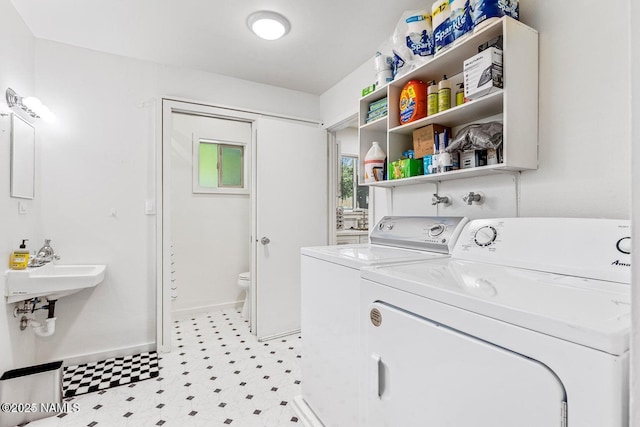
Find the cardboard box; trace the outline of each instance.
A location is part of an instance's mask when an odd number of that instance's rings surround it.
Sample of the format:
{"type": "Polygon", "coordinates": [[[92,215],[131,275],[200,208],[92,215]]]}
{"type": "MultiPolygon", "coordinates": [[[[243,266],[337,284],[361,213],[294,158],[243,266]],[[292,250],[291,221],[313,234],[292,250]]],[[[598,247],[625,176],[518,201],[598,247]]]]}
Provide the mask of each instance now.
{"type": "Polygon", "coordinates": [[[423,174],[423,159],[401,159],[391,163],[390,167],[389,176],[389,180],[406,178],[423,174]]]}
{"type": "Polygon", "coordinates": [[[464,61],[463,68],[465,98],[476,99],[503,88],[503,51],[495,47],[491,47],[464,61]]]}
{"type": "Polygon", "coordinates": [[[487,163],[487,150],[471,150],[467,151],[460,152],[460,169],[471,168],[481,166],[485,166],[487,163]]]}
{"type": "Polygon", "coordinates": [[[413,132],[413,146],[415,154],[415,158],[422,158],[425,156],[434,154],[434,140],[435,132],[442,133],[447,130],[449,137],[449,141],[452,138],[451,129],[447,127],[436,124],[432,124],[415,130],[413,132]]]}

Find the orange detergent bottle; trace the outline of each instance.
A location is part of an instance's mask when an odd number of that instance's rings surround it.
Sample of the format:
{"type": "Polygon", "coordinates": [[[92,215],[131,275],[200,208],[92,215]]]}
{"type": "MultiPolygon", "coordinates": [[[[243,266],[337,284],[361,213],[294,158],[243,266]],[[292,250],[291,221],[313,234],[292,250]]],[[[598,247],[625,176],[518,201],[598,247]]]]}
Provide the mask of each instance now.
{"type": "Polygon", "coordinates": [[[410,80],[404,87],[401,93],[399,102],[400,114],[400,123],[405,124],[423,118],[427,116],[427,85],[423,82],[419,80],[410,80]]]}

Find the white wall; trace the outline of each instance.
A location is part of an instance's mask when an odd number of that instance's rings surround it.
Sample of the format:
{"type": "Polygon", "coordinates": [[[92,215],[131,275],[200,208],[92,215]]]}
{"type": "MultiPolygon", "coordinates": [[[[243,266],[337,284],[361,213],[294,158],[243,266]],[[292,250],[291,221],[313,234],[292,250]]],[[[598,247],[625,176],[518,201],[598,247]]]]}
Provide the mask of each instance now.
{"type": "Polygon", "coordinates": [[[345,120],[359,112],[359,101],[362,88],[367,87],[375,81],[374,65],[373,58],[367,61],[343,79],[320,96],[320,106],[322,113],[323,122],[326,127],[331,127],[345,120]]]}
{"type": "MultiPolygon", "coordinates": [[[[11,4],[8,0],[0,0],[0,88],[0,113],[10,113],[4,97],[6,89],[10,87],[24,96],[34,95],[34,38],[11,4]]],[[[10,252],[16,248],[21,239],[30,239],[29,248],[33,250],[40,240],[39,228],[40,184],[36,183],[36,200],[23,200],[28,209],[27,215],[18,215],[18,199],[10,198],[10,116],[0,116],[0,237],[0,265],[7,269],[10,252]]],[[[11,312],[14,306],[5,304],[3,296],[0,306],[0,373],[19,366],[26,366],[34,362],[34,338],[32,333],[19,331],[19,319],[14,318],[11,312]]],[[[41,161],[40,145],[43,141],[40,124],[36,127],[37,149],[37,163],[41,161]]],[[[4,273],[0,277],[0,288],[4,290],[4,273]]]]}
{"type": "Polygon", "coordinates": [[[107,269],[106,280],[91,291],[85,291],[59,300],[57,332],[53,337],[37,341],[38,360],[62,359],[76,361],[95,359],[105,355],[129,353],[154,346],[156,325],[155,266],[155,216],[145,214],[145,199],[153,199],[155,178],[156,139],[159,132],[158,112],[161,96],[171,96],[286,115],[319,119],[319,104],[317,96],[193,70],[164,66],[42,40],[36,40],[36,92],[58,116],[57,126],[46,132],[46,144],[42,145],[41,188],[43,235],[51,239],[55,249],[67,263],[106,263],[107,269]]]}
{"type": "Polygon", "coordinates": [[[203,138],[246,143],[245,156],[251,152],[252,125],[248,123],[214,118],[174,113],[172,121],[173,127],[171,172],[172,194],[171,224],[175,274],[178,296],[172,303],[172,311],[187,313],[210,310],[240,302],[245,295],[237,285],[238,274],[249,270],[250,263],[251,207],[249,194],[193,194],[192,189],[192,133],[203,138]]]}
{"type": "Polygon", "coordinates": [[[336,132],[336,140],[340,145],[341,154],[358,155],[359,151],[358,130],[354,127],[350,127],[348,128],[342,129],[336,132]]]}
{"type": "Polygon", "coordinates": [[[630,84],[627,0],[615,0],[607,3],[607,10],[613,12],[603,20],[603,4],[593,1],[542,1],[521,3],[522,19],[540,32],[539,159],[539,170],[522,174],[521,214],[528,216],[557,216],[630,218],[630,170],[629,91],[630,84]]]}
{"type": "MultiPolygon", "coordinates": [[[[629,25],[626,12],[626,0],[616,0],[607,7],[616,11],[602,20],[602,6],[595,2],[541,0],[521,3],[521,20],[539,31],[540,72],[539,77],[539,170],[522,172],[519,188],[513,181],[489,196],[500,201],[491,214],[513,216],[513,202],[520,203],[515,210],[522,216],[554,216],[630,218],[630,172],[629,121],[630,115],[628,106],[630,78],[629,74],[628,37],[629,25]],[[502,194],[514,194],[503,203],[502,194]],[[514,195],[518,188],[521,194],[519,199],[514,195]]],[[[320,97],[324,124],[330,126],[342,118],[357,112],[361,89],[370,84],[372,64],[368,61],[320,97]]],[[[394,190],[376,189],[376,205],[387,206],[386,212],[402,216],[403,211],[394,207],[411,205],[409,200],[398,201],[406,196],[414,198],[419,189],[430,199],[434,184],[425,184],[408,191],[403,189],[394,190]]],[[[437,190],[463,192],[482,190],[473,179],[460,181],[467,186],[461,189],[461,182],[443,182],[437,190]]],[[[474,218],[485,215],[473,206],[456,212],[474,218]]],[[[500,187],[500,178],[490,186],[500,187]]],[[[421,210],[427,213],[427,205],[421,210]]],[[[380,217],[378,209],[376,219],[380,217]]]]}
{"type": "MultiPolygon", "coordinates": [[[[640,427],[640,292],[635,291],[640,287],[640,282],[637,278],[640,264],[640,185],[632,185],[632,231],[633,235],[632,264],[632,275],[633,279],[632,306],[633,322],[632,326],[631,345],[632,350],[630,363],[631,369],[630,387],[631,393],[631,406],[630,411],[631,427],[640,427]]],[[[630,24],[631,89],[631,128],[632,138],[631,142],[632,155],[631,160],[632,182],[639,183],[640,179],[640,26],[630,24]]],[[[640,3],[635,0],[629,0],[630,12],[628,16],[630,20],[640,15],[640,3]]]]}

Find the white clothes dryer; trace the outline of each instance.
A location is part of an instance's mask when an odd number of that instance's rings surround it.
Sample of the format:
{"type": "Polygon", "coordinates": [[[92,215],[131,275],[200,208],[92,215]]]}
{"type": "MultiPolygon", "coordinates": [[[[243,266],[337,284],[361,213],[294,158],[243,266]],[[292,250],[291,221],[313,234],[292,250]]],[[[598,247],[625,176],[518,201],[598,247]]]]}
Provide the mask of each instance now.
{"type": "Polygon", "coordinates": [[[414,426],[535,427],[558,426],[583,427],[628,427],[628,393],[630,306],[630,222],[620,220],[538,218],[471,220],[462,232],[450,258],[362,268],[362,364],[366,373],[364,413],[366,426],[414,426]]]}
{"type": "Polygon", "coordinates": [[[329,246],[301,248],[302,347],[301,371],[302,377],[302,395],[293,400],[297,410],[307,424],[329,427],[361,425],[362,408],[357,404],[363,402],[358,396],[362,379],[358,378],[360,358],[360,318],[359,314],[360,288],[360,268],[364,266],[380,265],[411,260],[423,260],[448,257],[467,219],[462,217],[383,217],[370,233],[370,244],[329,246]]]}

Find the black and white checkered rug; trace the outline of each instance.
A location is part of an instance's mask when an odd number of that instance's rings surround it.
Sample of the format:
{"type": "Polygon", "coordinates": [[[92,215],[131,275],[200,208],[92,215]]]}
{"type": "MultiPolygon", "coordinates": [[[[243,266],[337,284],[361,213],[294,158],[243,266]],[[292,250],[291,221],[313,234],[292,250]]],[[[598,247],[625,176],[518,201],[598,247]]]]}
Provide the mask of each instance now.
{"type": "Polygon", "coordinates": [[[157,352],[153,351],[131,356],[112,358],[97,362],[67,367],[64,368],[63,383],[64,397],[70,397],[131,383],[159,376],[158,359],[157,352]]]}

